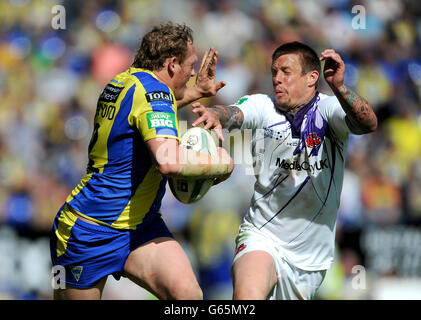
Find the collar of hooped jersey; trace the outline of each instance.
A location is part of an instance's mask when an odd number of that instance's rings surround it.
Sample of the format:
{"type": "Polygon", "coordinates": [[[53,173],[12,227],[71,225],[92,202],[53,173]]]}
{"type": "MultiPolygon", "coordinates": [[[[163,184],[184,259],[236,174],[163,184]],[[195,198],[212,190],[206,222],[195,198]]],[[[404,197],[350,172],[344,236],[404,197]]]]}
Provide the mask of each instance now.
{"type": "Polygon", "coordinates": [[[291,124],[291,128],[292,138],[300,138],[301,126],[305,115],[308,111],[319,99],[319,93],[317,90],[316,93],[312,100],[303,107],[299,109],[295,115],[293,115],[287,112],[285,112],[281,110],[281,112],[291,124]]]}

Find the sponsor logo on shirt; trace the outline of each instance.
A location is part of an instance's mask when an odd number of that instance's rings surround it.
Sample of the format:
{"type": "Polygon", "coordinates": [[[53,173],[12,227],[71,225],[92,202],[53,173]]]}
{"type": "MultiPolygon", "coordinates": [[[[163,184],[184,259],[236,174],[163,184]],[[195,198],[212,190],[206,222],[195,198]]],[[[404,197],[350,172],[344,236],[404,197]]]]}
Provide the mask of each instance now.
{"type": "Polygon", "coordinates": [[[166,92],[162,91],[154,91],[152,92],[146,93],[145,95],[148,102],[159,101],[165,101],[170,103],[173,104],[173,98],[171,94],[171,93],[166,92]]]}
{"type": "Polygon", "coordinates": [[[327,162],[327,159],[321,160],[318,161],[312,164],[306,161],[300,162],[296,160],[292,162],[289,162],[284,159],[277,158],[276,162],[276,166],[277,166],[286,170],[294,170],[299,171],[303,170],[313,172],[317,170],[318,171],[329,168],[329,166],[327,162]]]}
{"type": "Polygon", "coordinates": [[[104,88],[104,89],[100,97],[99,96],[99,101],[102,101],[108,103],[115,103],[117,100],[119,95],[124,88],[125,87],[119,87],[109,84],[104,88]]]}
{"type": "Polygon", "coordinates": [[[146,115],[149,129],[161,127],[176,129],[176,127],[175,114],[171,113],[163,112],[151,112],[146,115]]]}

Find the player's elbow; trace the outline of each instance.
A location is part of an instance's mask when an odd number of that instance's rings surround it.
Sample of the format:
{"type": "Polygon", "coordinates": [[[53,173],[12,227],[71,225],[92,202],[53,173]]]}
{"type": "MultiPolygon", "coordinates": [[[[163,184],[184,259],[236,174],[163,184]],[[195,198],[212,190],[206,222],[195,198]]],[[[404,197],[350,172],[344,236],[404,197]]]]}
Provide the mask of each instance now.
{"type": "Polygon", "coordinates": [[[155,167],[162,175],[169,176],[176,174],[180,169],[180,149],[178,145],[173,139],[168,139],[156,145],[152,145],[152,149],[153,161],[155,163],[155,167]]]}
{"type": "Polygon", "coordinates": [[[378,123],[377,118],[375,115],[370,120],[369,122],[368,120],[363,129],[364,132],[362,133],[366,134],[371,133],[377,130],[378,123]]]}
{"type": "Polygon", "coordinates": [[[166,162],[168,163],[158,163],[156,166],[157,169],[162,175],[167,176],[172,176],[176,175],[179,171],[180,169],[180,165],[175,163],[170,163],[166,162]]]}
{"type": "Polygon", "coordinates": [[[373,113],[373,116],[369,119],[362,121],[357,119],[349,118],[346,119],[349,128],[352,133],[358,135],[366,134],[371,133],[377,130],[378,123],[377,118],[373,113]]]}
{"type": "Polygon", "coordinates": [[[377,122],[377,118],[375,122],[375,123],[372,124],[368,129],[368,133],[371,133],[377,130],[378,123],[377,122]]]}
{"type": "Polygon", "coordinates": [[[372,125],[370,126],[360,126],[352,128],[351,129],[351,133],[357,135],[362,135],[371,133],[377,130],[377,125],[372,125]]]}

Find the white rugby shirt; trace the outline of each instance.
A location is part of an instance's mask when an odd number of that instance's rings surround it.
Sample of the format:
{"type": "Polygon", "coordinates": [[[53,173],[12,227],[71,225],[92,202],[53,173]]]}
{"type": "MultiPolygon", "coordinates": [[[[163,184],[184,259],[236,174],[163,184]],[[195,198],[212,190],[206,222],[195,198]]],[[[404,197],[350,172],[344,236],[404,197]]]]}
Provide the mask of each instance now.
{"type": "Polygon", "coordinates": [[[333,261],[337,212],[339,205],[343,180],[346,152],[350,131],[345,121],[345,113],[336,97],[317,92],[311,102],[297,112],[294,117],[277,110],[272,99],[264,94],[246,95],[233,105],[241,109],[244,115],[244,120],[241,129],[253,129],[251,148],[256,176],[256,181],[249,209],[244,219],[265,233],[275,241],[287,260],[303,270],[321,270],[329,268],[333,261]]]}

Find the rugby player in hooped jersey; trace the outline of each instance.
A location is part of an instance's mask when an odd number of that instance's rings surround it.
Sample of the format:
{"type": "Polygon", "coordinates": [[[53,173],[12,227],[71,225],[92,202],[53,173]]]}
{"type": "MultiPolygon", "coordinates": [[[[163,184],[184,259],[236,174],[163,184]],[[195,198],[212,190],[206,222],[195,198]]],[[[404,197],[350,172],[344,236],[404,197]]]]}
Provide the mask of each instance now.
{"type": "Polygon", "coordinates": [[[51,234],[50,248],[53,265],[65,267],[65,287],[61,282],[54,290],[54,299],[100,299],[108,275],[127,277],[161,299],[202,299],[202,293],[187,257],[180,245],[174,239],[161,217],[160,205],[165,192],[166,176],[201,177],[216,178],[216,183],[225,180],[233,170],[233,161],[224,149],[219,148],[217,158],[179,147],[177,108],[205,96],[214,96],[226,83],[214,81],[218,53],[212,48],[205,54],[194,86],[187,88],[186,83],[195,73],[194,66],[197,60],[191,29],[186,26],[168,23],[154,28],[144,36],[131,68],[115,76],[105,88],[99,98],[94,123],[94,129],[89,146],[89,161],[86,175],[68,197],[55,218],[51,234]]]}
{"type": "Polygon", "coordinates": [[[373,132],[377,127],[377,118],[368,102],[344,85],[345,66],[339,54],[331,49],[324,50],[320,57],[307,45],[297,42],[290,42],[280,46],[273,52],[271,70],[274,93],[272,97],[261,94],[246,95],[229,107],[215,106],[206,108],[199,103],[193,104],[193,112],[199,115],[193,126],[205,122],[205,128],[214,128],[222,141],[222,128],[235,129],[253,129],[252,154],[254,159],[264,159],[256,167],[256,181],[250,206],[240,227],[236,242],[237,248],[232,267],[234,299],[309,299],[313,298],[334,258],[334,242],[337,214],[342,186],[348,138],[350,134],[363,134],[373,132]],[[325,62],[323,71],[324,77],[335,96],[328,96],[316,91],[321,71],[321,61],[325,62]]]}

